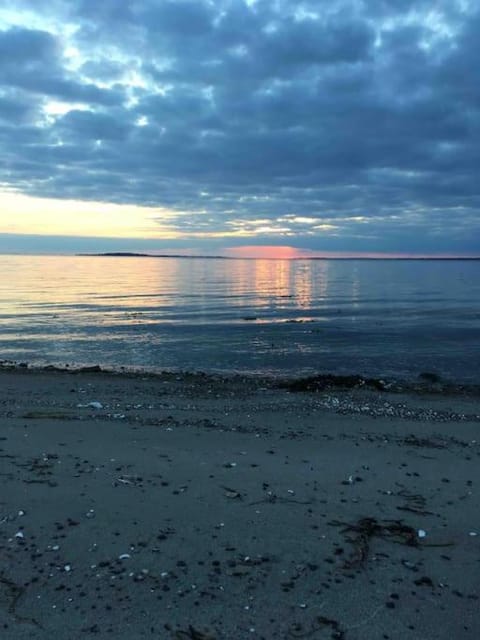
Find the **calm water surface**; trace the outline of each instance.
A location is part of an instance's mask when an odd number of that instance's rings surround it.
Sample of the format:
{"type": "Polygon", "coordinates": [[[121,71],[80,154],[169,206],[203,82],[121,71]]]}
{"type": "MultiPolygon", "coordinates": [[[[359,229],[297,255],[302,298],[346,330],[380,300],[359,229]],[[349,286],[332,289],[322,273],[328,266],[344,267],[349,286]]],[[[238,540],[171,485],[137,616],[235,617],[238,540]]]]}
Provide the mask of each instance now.
{"type": "Polygon", "coordinates": [[[317,372],[358,373],[377,376],[412,377],[423,371],[433,371],[452,379],[480,381],[480,261],[313,261],[37,256],[0,256],[0,359],[11,359],[40,364],[82,364],[227,372],[233,371],[295,375],[317,372]]]}

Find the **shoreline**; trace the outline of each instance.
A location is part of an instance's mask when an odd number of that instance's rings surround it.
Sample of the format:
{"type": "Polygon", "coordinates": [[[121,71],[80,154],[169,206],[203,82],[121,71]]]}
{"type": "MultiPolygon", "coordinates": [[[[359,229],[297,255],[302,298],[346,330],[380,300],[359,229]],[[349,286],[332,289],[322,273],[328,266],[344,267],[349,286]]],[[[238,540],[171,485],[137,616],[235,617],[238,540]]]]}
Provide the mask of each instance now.
{"type": "Polygon", "coordinates": [[[412,378],[372,377],[353,372],[346,374],[319,372],[315,374],[287,376],[283,374],[276,375],[265,373],[249,372],[166,369],[147,368],[122,366],[114,367],[97,364],[88,365],[80,364],[33,364],[27,361],[13,360],[0,360],[0,372],[5,371],[53,372],[75,375],[92,373],[107,376],[122,376],[134,379],[182,377],[203,379],[260,382],[268,387],[288,390],[293,393],[331,391],[349,391],[363,390],[399,394],[411,393],[415,394],[480,396],[480,382],[456,382],[446,378],[435,372],[425,371],[412,378]]]}
{"type": "Polygon", "coordinates": [[[476,394],[380,390],[369,384],[341,388],[339,379],[316,378],[316,390],[281,388],[270,379],[173,372],[158,375],[110,373],[100,370],[66,371],[0,367],[0,468],[3,490],[0,500],[0,624],[8,640],[96,637],[124,640],[141,637],[180,640],[289,640],[302,637],[365,640],[388,637],[392,640],[468,639],[480,635],[478,578],[480,541],[479,499],[480,413],[476,394]]]}

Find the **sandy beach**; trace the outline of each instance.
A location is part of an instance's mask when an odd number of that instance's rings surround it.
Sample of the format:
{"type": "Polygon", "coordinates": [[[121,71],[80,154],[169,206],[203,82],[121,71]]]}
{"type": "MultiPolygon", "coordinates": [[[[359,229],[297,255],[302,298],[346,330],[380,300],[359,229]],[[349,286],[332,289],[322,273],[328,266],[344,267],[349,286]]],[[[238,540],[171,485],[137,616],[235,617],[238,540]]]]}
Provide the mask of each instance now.
{"type": "Polygon", "coordinates": [[[480,637],[480,464],[480,404],[475,393],[335,387],[297,393],[260,378],[228,378],[186,374],[140,375],[12,369],[0,369],[0,637],[5,640],[97,637],[134,640],[140,638],[191,640],[330,638],[349,640],[411,640],[472,639],[480,637]]]}

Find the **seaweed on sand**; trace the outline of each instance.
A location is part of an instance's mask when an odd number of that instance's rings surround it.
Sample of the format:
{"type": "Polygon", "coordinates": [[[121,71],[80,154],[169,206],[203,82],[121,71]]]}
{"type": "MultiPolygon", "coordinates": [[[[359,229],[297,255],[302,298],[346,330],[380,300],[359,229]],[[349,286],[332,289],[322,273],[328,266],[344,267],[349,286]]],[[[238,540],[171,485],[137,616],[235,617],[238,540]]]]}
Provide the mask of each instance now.
{"type": "Polygon", "coordinates": [[[17,607],[20,599],[24,595],[26,591],[25,587],[17,584],[2,574],[0,574],[0,583],[5,589],[7,598],[9,601],[6,610],[14,619],[18,623],[23,623],[30,624],[39,628],[42,628],[38,621],[33,618],[30,618],[22,616],[17,612],[17,607]]]}
{"type": "Polygon", "coordinates": [[[344,569],[351,569],[361,567],[367,560],[369,556],[371,542],[373,538],[377,537],[395,543],[413,547],[418,547],[418,542],[417,533],[415,529],[405,524],[400,520],[393,520],[379,521],[374,518],[368,517],[359,519],[356,523],[345,523],[337,521],[331,521],[329,524],[342,527],[342,533],[346,534],[348,542],[354,547],[353,554],[349,557],[344,564],[344,569]]]}
{"type": "Polygon", "coordinates": [[[286,389],[292,392],[307,392],[320,391],[332,389],[353,389],[364,388],[373,389],[379,391],[386,391],[389,387],[385,381],[372,378],[365,378],[359,375],[342,375],[325,374],[314,376],[290,380],[284,380],[278,383],[278,388],[286,389]]]}
{"type": "Polygon", "coordinates": [[[187,630],[177,630],[174,636],[176,640],[215,640],[215,637],[205,632],[200,631],[196,629],[191,625],[189,625],[187,630]]]}

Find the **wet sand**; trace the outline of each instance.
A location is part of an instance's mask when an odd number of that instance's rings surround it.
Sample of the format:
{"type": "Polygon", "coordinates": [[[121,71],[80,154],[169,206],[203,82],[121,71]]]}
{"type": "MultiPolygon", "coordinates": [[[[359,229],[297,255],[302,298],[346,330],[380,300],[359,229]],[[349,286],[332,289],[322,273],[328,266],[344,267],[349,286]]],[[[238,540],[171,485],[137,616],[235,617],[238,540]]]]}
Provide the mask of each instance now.
{"type": "Polygon", "coordinates": [[[0,638],[5,639],[149,638],[186,640],[329,638],[349,640],[411,640],[471,639],[480,637],[479,597],[480,593],[480,409],[478,395],[385,392],[372,389],[334,389],[299,394],[275,388],[270,380],[168,374],[153,376],[0,369],[0,638]]]}

